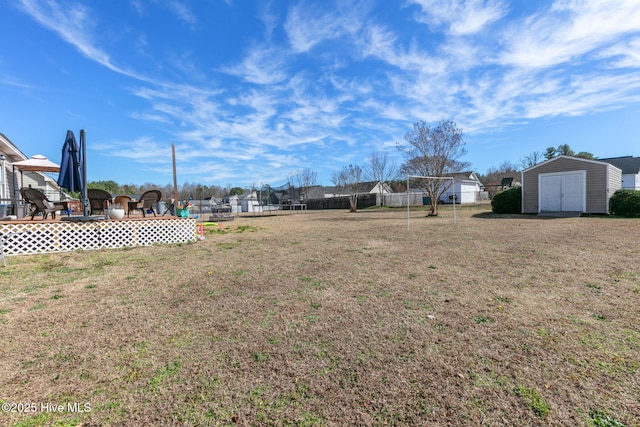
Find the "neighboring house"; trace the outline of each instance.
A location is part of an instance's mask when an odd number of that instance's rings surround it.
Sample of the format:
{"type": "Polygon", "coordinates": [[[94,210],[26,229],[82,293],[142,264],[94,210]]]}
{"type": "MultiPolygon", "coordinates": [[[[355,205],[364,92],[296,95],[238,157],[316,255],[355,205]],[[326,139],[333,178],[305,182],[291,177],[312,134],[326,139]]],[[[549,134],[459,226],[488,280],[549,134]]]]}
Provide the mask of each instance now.
{"type": "Polygon", "coordinates": [[[0,153],[4,158],[0,158],[0,189],[0,204],[6,204],[15,203],[15,199],[19,196],[18,192],[20,188],[20,172],[14,170],[11,164],[18,161],[27,160],[27,157],[4,135],[0,133],[0,153]]]}
{"type": "Polygon", "coordinates": [[[246,192],[240,197],[241,212],[262,212],[257,192],[254,190],[247,194],[246,192]]]}
{"type": "Polygon", "coordinates": [[[477,202],[482,199],[481,194],[484,190],[484,186],[480,181],[476,173],[471,171],[465,172],[446,174],[443,176],[454,178],[452,190],[450,181],[445,181],[444,190],[439,199],[443,203],[453,203],[454,199],[457,204],[472,204],[477,202]]]}
{"type": "Polygon", "coordinates": [[[622,171],[610,163],[603,161],[572,157],[562,155],[536,165],[521,172],[522,196],[522,213],[561,212],[576,212],[605,214],[609,213],[609,198],[621,187],[622,179],[622,171]]]}
{"type": "Polygon", "coordinates": [[[308,200],[318,199],[325,198],[325,195],[330,192],[336,190],[333,190],[333,187],[324,186],[316,185],[317,186],[313,186],[308,189],[306,194],[308,200]]]}
{"type": "Polygon", "coordinates": [[[609,163],[620,169],[622,172],[622,189],[640,190],[640,157],[625,156],[622,157],[599,159],[598,160],[609,163]]]}
{"type": "Polygon", "coordinates": [[[246,191],[241,195],[233,195],[223,199],[230,207],[232,213],[249,212],[262,212],[262,207],[258,197],[258,193],[254,190],[250,191],[246,191]]]}
{"type": "Polygon", "coordinates": [[[495,181],[491,182],[484,182],[484,190],[486,193],[486,198],[491,199],[498,193],[512,187],[518,187],[522,185],[519,181],[519,176],[516,180],[516,177],[502,177],[499,183],[495,181]]]}
{"type": "Polygon", "coordinates": [[[375,182],[363,183],[364,189],[369,188],[369,193],[374,194],[389,194],[393,192],[389,184],[378,181],[379,182],[375,182]]]}
{"type": "Polygon", "coordinates": [[[21,216],[24,214],[24,209],[19,191],[21,187],[32,187],[40,190],[44,192],[50,200],[54,201],[61,200],[61,193],[56,181],[44,173],[40,172],[26,171],[22,172],[11,165],[20,161],[28,160],[28,157],[21,152],[16,145],[11,142],[4,134],[0,133],[0,203],[12,206],[12,213],[21,216]]]}
{"type": "Polygon", "coordinates": [[[231,207],[233,213],[237,213],[241,211],[241,206],[240,197],[237,195],[232,195],[225,198],[226,203],[231,207]]]}
{"type": "Polygon", "coordinates": [[[514,178],[512,177],[504,177],[503,179],[502,177],[501,183],[500,185],[503,190],[509,188],[511,188],[514,184],[514,178]]]}

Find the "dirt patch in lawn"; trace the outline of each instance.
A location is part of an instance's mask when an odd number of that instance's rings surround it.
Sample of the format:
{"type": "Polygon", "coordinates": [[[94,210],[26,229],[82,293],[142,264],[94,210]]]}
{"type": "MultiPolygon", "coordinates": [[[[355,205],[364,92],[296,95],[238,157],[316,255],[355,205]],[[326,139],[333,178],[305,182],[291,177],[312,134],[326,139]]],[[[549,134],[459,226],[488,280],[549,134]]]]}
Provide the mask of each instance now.
{"type": "Polygon", "coordinates": [[[0,424],[37,425],[525,425],[637,425],[640,415],[640,284],[640,219],[588,218],[543,219],[527,216],[496,217],[486,213],[486,207],[458,208],[456,225],[448,207],[435,219],[413,209],[408,231],[405,210],[327,211],[245,218],[205,229],[205,240],[193,244],[8,258],[8,268],[0,270],[0,359],[0,399],[4,404],[0,424]]]}

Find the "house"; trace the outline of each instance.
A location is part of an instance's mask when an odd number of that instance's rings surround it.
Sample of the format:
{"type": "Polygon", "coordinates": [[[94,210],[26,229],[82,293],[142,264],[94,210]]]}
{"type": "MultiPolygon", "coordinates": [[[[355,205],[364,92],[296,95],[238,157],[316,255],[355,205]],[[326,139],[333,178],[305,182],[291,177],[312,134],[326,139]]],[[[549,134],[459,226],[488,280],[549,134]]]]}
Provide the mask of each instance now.
{"type": "Polygon", "coordinates": [[[20,188],[20,177],[11,165],[13,163],[18,161],[27,160],[27,157],[4,135],[0,133],[0,204],[8,204],[13,203],[16,198],[19,197],[18,192],[20,188]]]}
{"type": "Polygon", "coordinates": [[[262,207],[259,200],[257,192],[253,190],[249,193],[245,192],[240,198],[241,212],[250,212],[254,213],[258,212],[262,212],[262,207]]]}
{"type": "Polygon", "coordinates": [[[369,188],[369,193],[374,194],[389,194],[393,192],[389,184],[378,181],[378,182],[363,183],[364,187],[366,188],[364,189],[369,188]]]}
{"type": "Polygon", "coordinates": [[[442,175],[445,177],[449,177],[453,178],[453,188],[451,188],[451,181],[445,181],[444,190],[439,198],[442,203],[454,203],[454,199],[456,204],[472,204],[477,202],[482,199],[481,193],[484,189],[483,185],[480,181],[476,173],[468,171],[468,172],[453,173],[442,175]]]}
{"type": "Polygon", "coordinates": [[[608,162],[561,155],[531,167],[521,172],[522,196],[522,213],[561,212],[575,212],[600,214],[607,214],[609,210],[609,199],[622,185],[622,170],[608,162]]]}
{"type": "Polygon", "coordinates": [[[622,189],[640,190],[640,157],[625,156],[621,157],[600,159],[598,160],[609,163],[620,169],[622,172],[622,189]]]}
{"type": "Polygon", "coordinates": [[[0,205],[6,206],[12,215],[16,215],[20,217],[24,216],[26,207],[22,202],[19,192],[21,187],[32,187],[43,191],[51,201],[57,201],[62,199],[62,194],[56,181],[44,173],[36,171],[20,171],[11,164],[18,162],[28,160],[28,157],[21,152],[4,134],[0,133],[0,205]]]}

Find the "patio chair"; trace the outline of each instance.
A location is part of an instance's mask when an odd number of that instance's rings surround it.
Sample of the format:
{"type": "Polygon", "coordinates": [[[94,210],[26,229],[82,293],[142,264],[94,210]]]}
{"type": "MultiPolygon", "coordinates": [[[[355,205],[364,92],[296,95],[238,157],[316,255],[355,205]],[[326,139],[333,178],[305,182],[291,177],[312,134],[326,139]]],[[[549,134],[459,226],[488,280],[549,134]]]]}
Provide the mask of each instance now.
{"type": "Polygon", "coordinates": [[[103,215],[108,213],[106,211],[113,200],[110,193],[104,190],[98,189],[88,189],[87,192],[90,204],[90,214],[96,211],[101,211],[103,215]]]}
{"type": "Polygon", "coordinates": [[[131,197],[126,195],[119,195],[114,198],[114,205],[118,205],[122,207],[126,212],[128,217],[131,210],[130,208],[132,201],[133,201],[131,197]]]}
{"type": "Polygon", "coordinates": [[[55,211],[63,211],[67,209],[67,205],[62,203],[55,203],[50,201],[40,190],[31,187],[19,189],[23,199],[34,207],[31,213],[31,221],[39,213],[43,213],[43,220],[47,218],[48,214],[50,213],[55,220],[55,211]]]}
{"type": "Polygon", "coordinates": [[[160,190],[150,190],[145,192],[141,195],[139,200],[135,203],[135,209],[140,210],[145,218],[147,210],[151,210],[155,218],[156,214],[154,204],[160,201],[162,197],[162,194],[160,190]]]}

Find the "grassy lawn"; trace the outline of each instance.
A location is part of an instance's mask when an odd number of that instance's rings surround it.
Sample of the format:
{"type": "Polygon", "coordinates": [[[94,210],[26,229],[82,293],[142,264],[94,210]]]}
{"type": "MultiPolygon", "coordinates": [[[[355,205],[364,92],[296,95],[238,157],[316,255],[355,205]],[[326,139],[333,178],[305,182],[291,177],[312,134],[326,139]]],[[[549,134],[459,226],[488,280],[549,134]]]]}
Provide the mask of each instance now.
{"type": "Polygon", "coordinates": [[[155,425],[291,425],[299,426],[396,425],[638,426],[640,415],[640,220],[597,217],[550,219],[527,216],[492,216],[485,207],[459,208],[455,226],[448,206],[434,219],[414,209],[408,232],[405,209],[309,212],[301,214],[245,218],[205,228],[205,240],[193,244],[8,258],[8,268],[0,270],[0,401],[24,412],[0,412],[0,425],[34,426],[155,425]]]}

